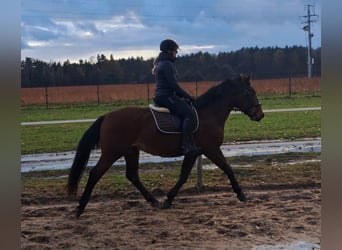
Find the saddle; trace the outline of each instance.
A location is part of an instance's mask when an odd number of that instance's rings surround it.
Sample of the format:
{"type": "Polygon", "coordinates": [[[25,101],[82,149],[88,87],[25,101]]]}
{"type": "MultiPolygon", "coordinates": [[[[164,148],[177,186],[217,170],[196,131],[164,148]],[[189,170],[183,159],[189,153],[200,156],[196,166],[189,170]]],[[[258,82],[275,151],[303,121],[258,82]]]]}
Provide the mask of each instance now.
{"type": "MultiPolygon", "coordinates": [[[[182,124],[181,119],[177,116],[171,113],[170,114],[170,110],[164,107],[160,107],[156,106],[153,104],[149,104],[148,107],[151,112],[155,122],[155,124],[158,130],[163,133],[172,134],[177,134],[182,133],[182,124]]],[[[197,130],[199,126],[199,122],[198,115],[196,110],[193,106],[192,108],[196,115],[195,116],[196,118],[193,127],[193,133],[197,130]]]]}

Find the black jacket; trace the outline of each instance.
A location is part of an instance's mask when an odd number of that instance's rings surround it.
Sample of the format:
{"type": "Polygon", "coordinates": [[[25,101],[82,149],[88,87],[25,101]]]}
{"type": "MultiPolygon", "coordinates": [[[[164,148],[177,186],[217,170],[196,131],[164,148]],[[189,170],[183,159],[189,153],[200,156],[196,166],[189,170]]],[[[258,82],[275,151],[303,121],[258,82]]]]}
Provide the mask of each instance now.
{"type": "Polygon", "coordinates": [[[166,96],[175,95],[181,98],[186,98],[191,100],[193,98],[179,86],[177,82],[177,76],[178,74],[175,65],[175,58],[168,54],[163,52],[159,53],[156,77],[156,85],[155,96],[166,96]]]}

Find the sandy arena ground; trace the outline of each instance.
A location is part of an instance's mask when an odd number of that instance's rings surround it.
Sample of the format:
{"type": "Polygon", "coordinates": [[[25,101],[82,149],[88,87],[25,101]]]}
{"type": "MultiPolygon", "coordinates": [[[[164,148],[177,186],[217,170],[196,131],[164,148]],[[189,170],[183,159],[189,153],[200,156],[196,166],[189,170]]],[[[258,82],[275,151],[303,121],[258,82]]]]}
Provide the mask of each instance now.
{"type": "MultiPolygon", "coordinates": [[[[131,194],[127,197],[102,196],[94,194],[83,215],[78,219],[74,217],[74,209],[77,201],[51,197],[49,201],[31,205],[27,199],[22,206],[22,249],[193,249],[252,249],[262,245],[288,244],[299,241],[319,244],[320,238],[321,189],[319,183],[313,184],[268,185],[244,189],[249,199],[247,203],[242,203],[237,200],[229,187],[215,188],[206,188],[204,192],[199,194],[194,189],[182,190],[176,198],[171,209],[161,210],[152,207],[137,193],[131,194]]],[[[161,195],[157,198],[161,200],[165,197],[161,195]]]]}

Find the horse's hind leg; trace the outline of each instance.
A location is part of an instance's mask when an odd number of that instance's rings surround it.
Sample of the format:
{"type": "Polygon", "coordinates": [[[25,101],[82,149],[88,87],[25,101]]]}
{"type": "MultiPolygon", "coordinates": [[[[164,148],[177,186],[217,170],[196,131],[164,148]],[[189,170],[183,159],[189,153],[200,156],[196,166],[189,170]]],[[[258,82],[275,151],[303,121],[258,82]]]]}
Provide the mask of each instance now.
{"type": "Polygon", "coordinates": [[[139,164],[139,149],[135,147],[132,147],[124,156],[126,163],[126,178],[139,190],[146,200],[148,202],[150,202],[153,207],[159,207],[159,201],[148,192],[141,182],[139,178],[138,170],[139,164]]]}
{"type": "Polygon", "coordinates": [[[169,191],[167,195],[167,199],[164,202],[162,208],[170,208],[174,199],[184,183],[186,182],[189,177],[192,168],[197,158],[197,156],[185,156],[185,157],[182,164],[181,173],[179,178],[177,182],[173,188],[169,191]]]}
{"type": "Polygon", "coordinates": [[[84,191],[79,201],[79,206],[77,207],[76,216],[79,217],[83,212],[90,198],[92,191],[96,184],[101,178],[104,174],[120,156],[115,157],[107,155],[102,154],[98,162],[94,168],[90,171],[89,177],[84,191]]]}
{"type": "Polygon", "coordinates": [[[227,163],[225,158],[221,150],[218,148],[217,150],[213,150],[209,152],[204,153],[207,157],[209,159],[221,169],[224,171],[224,172],[228,177],[231,183],[233,189],[237,196],[240,201],[246,201],[246,198],[241,188],[236,179],[232,169],[230,165],[227,163]]]}

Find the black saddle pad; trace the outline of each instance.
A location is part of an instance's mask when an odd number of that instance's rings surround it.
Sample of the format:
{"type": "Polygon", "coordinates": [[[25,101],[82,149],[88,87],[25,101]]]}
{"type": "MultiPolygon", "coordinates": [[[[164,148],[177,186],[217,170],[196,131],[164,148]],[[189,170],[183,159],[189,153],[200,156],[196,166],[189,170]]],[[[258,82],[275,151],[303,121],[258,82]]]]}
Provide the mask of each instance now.
{"type": "MultiPolygon", "coordinates": [[[[154,107],[150,105],[149,108],[152,114],[157,128],[160,132],[167,133],[181,133],[181,119],[177,116],[168,112],[162,111],[158,111],[152,108],[154,107]]],[[[195,132],[198,128],[199,123],[198,122],[198,118],[196,110],[194,108],[194,110],[196,114],[196,121],[193,128],[193,132],[195,132]]]]}

